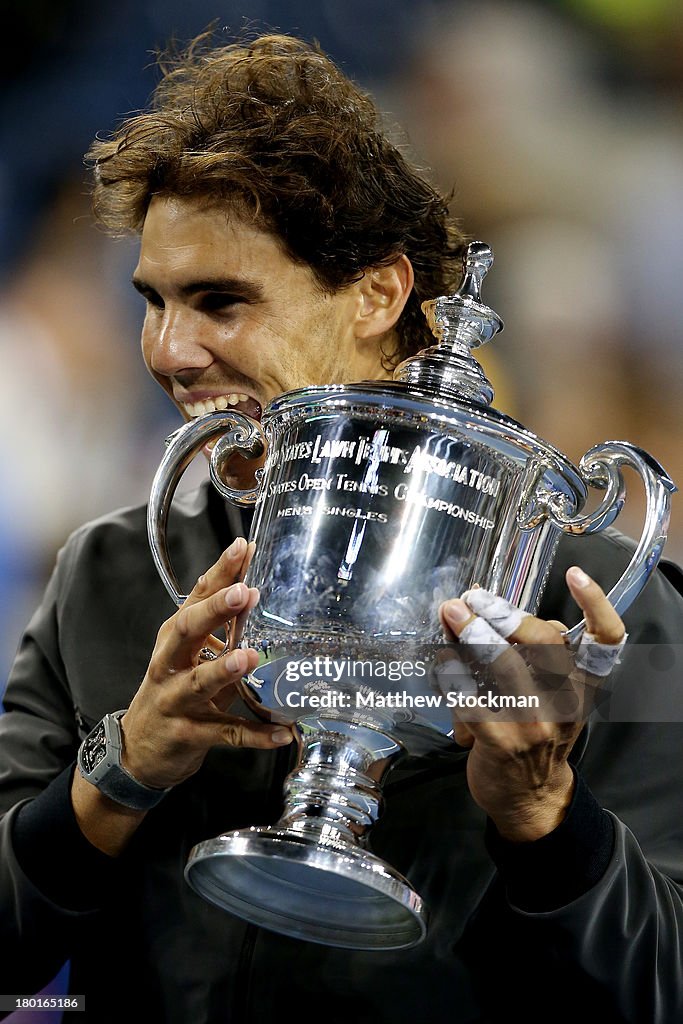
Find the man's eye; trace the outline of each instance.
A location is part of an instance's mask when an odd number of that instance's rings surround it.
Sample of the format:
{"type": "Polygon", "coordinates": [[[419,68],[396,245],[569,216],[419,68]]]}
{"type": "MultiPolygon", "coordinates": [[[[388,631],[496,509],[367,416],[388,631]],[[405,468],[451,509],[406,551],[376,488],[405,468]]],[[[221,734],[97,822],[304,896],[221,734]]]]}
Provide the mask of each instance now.
{"type": "Polygon", "coordinates": [[[159,310],[164,310],[164,302],[160,295],[152,290],[139,291],[143,296],[147,305],[159,310]]]}
{"type": "Polygon", "coordinates": [[[214,312],[230,308],[238,304],[244,300],[241,297],[225,293],[208,293],[201,299],[201,305],[204,310],[210,312],[214,312]]]}

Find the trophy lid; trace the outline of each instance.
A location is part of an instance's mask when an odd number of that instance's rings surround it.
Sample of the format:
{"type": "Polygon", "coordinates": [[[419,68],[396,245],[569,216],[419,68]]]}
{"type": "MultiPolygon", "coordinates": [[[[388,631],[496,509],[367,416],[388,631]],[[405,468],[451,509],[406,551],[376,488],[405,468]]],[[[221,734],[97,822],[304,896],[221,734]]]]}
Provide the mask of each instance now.
{"type": "Polygon", "coordinates": [[[493,398],[493,388],[482,368],[470,352],[492,339],[503,327],[503,321],[493,310],[481,302],[481,285],[493,262],[493,252],[485,242],[477,241],[468,244],[463,260],[463,281],[454,295],[441,296],[423,303],[421,308],[438,343],[423,350],[399,364],[394,373],[394,379],[435,397],[472,401],[488,406],[493,398]]]}

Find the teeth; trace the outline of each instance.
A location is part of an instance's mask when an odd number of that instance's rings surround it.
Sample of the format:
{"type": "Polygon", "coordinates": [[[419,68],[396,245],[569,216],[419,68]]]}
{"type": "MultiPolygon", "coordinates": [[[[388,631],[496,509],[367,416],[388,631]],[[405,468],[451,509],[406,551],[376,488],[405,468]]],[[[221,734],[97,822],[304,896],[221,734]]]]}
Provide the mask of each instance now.
{"type": "Polygon", "coordinates": [[[183,403],[183,407],[185,411],[190,418],[194,418],[217,411],[223,411],[240,403],[248,401],[248,395],[241,393],[231,393],[226,395],[193,403],[183,403]]]}

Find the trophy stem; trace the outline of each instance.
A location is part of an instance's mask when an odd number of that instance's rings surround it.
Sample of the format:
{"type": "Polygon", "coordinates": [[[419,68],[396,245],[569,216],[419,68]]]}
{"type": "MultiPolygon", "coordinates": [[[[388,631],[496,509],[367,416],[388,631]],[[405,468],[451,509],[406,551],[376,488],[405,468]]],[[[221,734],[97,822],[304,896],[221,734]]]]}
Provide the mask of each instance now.
{"type": "Polygon", "coordinates": [[[400,750],[390,738],[366,729],[356,729],[356,733],[367,734],[374,740],[370,748],[335,729],[340,727],[348,731],[348,723],[330,721],[325,729],[312,729],[300,726],[303,735],[299,763],[284,783],[285,809],[277,825],[302,833],[330,836],[334,834],[340,841],[355,842],[365,834],[377,818],[383,803],[380,784],[365,772],[372,769],[383,776],[394,757],[385,754],[378,760],[376,748],[378,737],[384,742],[385,748],[392,748],[395,756],[400,750]]]}
{"type": "Polygon", "coordinates": [[[382,807],[381,780],[401,749],[393,739],[378,731],[341,720],[317,718],[297,722],[301,737],[299,763],[284,782],[284,813],[275,825],[242,829],[199,844],[191,852],[185,872],[188,882],[205,899],[254,923],[286,935],[333,946],[361,949],[392,949],[412,946],[422,939],[426,931],[426,912],[421,899],[402,875],[364,847],[363,842],[382,807]]]}

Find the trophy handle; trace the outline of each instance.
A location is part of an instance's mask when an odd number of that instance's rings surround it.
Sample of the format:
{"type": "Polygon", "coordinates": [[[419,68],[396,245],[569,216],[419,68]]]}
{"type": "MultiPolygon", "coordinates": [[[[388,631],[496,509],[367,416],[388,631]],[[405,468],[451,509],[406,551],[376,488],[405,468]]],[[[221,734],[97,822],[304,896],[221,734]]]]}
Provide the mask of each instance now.
{"type": "Polygon", "coordinates": [[[237,452],[247,459],[258,458],[265,451],[265,437],[259,423],[234,410],[211,413],[185,424],[166,439],[167,448],[153,480],[147,512],[148,539],[154,561],[162,581],[175,604],[180,607],[188,596],[182,594],[170,561],[166,533],[168,514],[177,485],[185,470],[202,447],[217,435],[221,435],[210,456],[210,476],[213,483],[224,497],[243,507],[255,505],[260,487],[242,490],[229,487],[223,481],[221,473],[227,459],[237,452]]]}
{"type": "MultiPolygon", "coordinates": [[[[587,515],[569,517],[557,507],[549,508],[548,515],[551,521],[568,534],[588,534],[598,532],[611,524],[622,509],[626,491],[621,471],[623,466],[629,466],[640,474],[646,493],[646,512],[644,526],[638,546],[623,574],[606,596],[619,614],[626,610],[640,593],[659,561],[669,526],[671,494],[678,489],[662,466],[648,453],[626,441],[607,441],[592,448],[583,456],[579,464],[580,473],[587,485],[607,491],[598,509],[587,515]]],[[[577,641],[586,626],[584,619],[566,632],[566,639],[570,642],[577,641]]]]}

